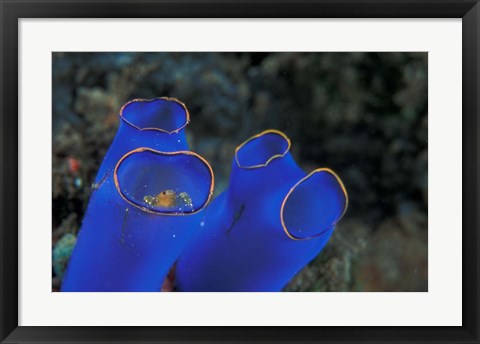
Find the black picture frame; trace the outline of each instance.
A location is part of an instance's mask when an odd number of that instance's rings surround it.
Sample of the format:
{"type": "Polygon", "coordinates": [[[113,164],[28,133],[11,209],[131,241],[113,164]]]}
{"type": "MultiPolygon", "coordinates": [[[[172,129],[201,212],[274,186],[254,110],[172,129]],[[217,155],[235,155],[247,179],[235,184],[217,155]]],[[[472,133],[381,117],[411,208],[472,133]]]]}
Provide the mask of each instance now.
{"type": "Polygon", "coordinates": [[[145,0],[100,1],[90,0],[63,1],[51,0],[26,1],[0,0],[1,22],[1,42],[0,146],[1,150],[0,189],[1,248],[0,253],[0,338],[3,343],[38,343],[57,342],[96,343],[117,342],[121,343],[188,342],[322,342],[392,342],[401,343],[406,342],[479,343],[479,231],[478,214],[479,162],[479,123],[480,5],[478,0],[323,0],[298,1],[292,0],[145,0]],[[463,163],[462,290],[462,312],[463,326],[459,327],[28,327],[18,326],[18,118],[18,19],[23,18],[133,18],[201,18],[205,17],[216,18],[391,18],[462,18],[463,163]]]}

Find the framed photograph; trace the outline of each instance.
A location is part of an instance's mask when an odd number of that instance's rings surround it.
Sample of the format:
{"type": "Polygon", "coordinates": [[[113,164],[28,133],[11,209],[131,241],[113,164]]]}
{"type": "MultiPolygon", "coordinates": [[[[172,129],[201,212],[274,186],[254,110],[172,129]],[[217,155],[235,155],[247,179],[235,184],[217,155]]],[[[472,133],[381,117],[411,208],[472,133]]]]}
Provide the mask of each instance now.
{"type": "Polygon", "coordinates": [[[479,287],[478,164],[480,9],[478,1],[286,1],[121,1],[1,1],[2,24],[1,57],[1,281],[1,343],[46,342],[306,342],[424,342],[479,343],[479,287]]]}

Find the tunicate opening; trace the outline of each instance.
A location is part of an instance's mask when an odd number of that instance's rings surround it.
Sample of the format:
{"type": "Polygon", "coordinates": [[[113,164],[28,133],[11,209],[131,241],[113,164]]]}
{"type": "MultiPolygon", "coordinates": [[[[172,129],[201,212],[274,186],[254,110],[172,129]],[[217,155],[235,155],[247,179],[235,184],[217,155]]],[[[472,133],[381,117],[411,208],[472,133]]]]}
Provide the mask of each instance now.
{"type": "Polygon", "coordinates": [[[133,100],[124,105],[120,112],[120,117],[128,124],[140,130],[156,130],[170,133],[177,132],[187,125],[189,121],[189,114],[184,104],[177,100],[172,98],[156,98],[158,99],[149,100],[139,99],[133,100]]]}
{"type": "Polygon", "coordinates": [[[268,130],[252,137],[239,146],[237,147],[235,156],[237,163],[240,168],[252,168],[265,167],[274,159],[283,157],[288,151],[290,147],[290,140],[281,132],[274,130],[268,130]]]}
{"type": "Polygon", "coordinates": [[[207,204],[212,194],[214,182],[212,169],[205,159],[194,153],[185,151],[169,153],[156,151],[148,148],[139,148],[125,155],[118,163],[115,169],[114,179],[117,190],[125,201],[136,207],[148,212],[167,215],[188,215],[199,211],[207,204]]]}
{"type": "Polygon", "coordinates": [[[348,202],[348,197],[344,185],[336,174],[332,171],[328,169],[320,169],[313,172],[309,175],[298,182],[290,191],[287,195],[282,205],[281,212],[281,221],[285,232],[290,238],[299,240],[312,238],[321,235],[333,227],[341,218],[346,210],[348,202]]]}

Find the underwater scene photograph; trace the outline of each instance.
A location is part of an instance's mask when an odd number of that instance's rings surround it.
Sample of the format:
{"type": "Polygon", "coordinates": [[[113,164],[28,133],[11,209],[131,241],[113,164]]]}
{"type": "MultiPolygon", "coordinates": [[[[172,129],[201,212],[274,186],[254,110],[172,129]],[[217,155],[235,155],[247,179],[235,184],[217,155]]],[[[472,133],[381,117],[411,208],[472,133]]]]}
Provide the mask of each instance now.
{"type": "Polygon", "coordinates": [[[428,52],[52,52],[52,292],[428,292],[428,52]]]}

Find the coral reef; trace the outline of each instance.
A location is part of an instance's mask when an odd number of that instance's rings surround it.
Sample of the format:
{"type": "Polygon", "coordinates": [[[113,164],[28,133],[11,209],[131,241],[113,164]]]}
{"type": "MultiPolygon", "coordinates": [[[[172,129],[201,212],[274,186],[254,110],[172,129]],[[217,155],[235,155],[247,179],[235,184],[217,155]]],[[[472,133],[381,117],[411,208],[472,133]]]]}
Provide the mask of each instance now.
{"type": "Polygon", "coordinates": [[[76,243],[77,239],[75,235],[71,233],[67,233],[56,243],[53,249],[53,255],[52,259],[53,263],[53,270],[56,276],[61,280],[65,271],[68,262],[70,258],[76,243]]]}
{"type": "MultiPolygon", "coordinates": [[[[189,106],[191,121],[186,137],[190,148],[208,160],[215,173],[216,194],[223,192],[228,185],[235,147],[246,138],[267,128],[284,131],[295,144],[290,151],[302,169],[309,173],[317,166],[328,166],[340,172],[350,197],[349,211],[336,228],[328,244],[319,255],[286,286],[285,291],[426,291],[428,274],[426,258],[427,247],[428,177],[427,53],[363,53],[260,53],[53,53],[53,186],[52,247],[66,233],[77,233],[92,192],[91,186],[104,156],[118,129],[118,109],[130,99],[166,95],[180,99],[189,106]],[[392,246],[395,259],[383,259],[387,243],[392,246]]],[[[52,270],[53,290],[58,290],[58,277],[52,270]]]]}

